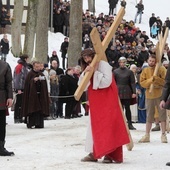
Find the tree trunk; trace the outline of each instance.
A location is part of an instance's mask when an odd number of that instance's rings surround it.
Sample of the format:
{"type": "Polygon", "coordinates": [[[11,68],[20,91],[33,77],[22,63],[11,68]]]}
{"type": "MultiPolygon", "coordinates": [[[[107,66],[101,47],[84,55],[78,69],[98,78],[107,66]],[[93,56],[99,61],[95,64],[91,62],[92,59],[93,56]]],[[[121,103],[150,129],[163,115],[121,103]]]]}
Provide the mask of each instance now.
{"type": "MultiPolygon", "coordinates": [[[[2,9],[2,0],[0,0],[0,9],[2,9]]],[[[0,14],[1,16],[1,12],[0,14]]]]}
{"type": "Polygon", "coordinates": [[[10,11],[10,0],[6,0],[6,5],[7,3],[6,8],[9,13],[10,11]]]}
{"type": "Polygon", "coordinates": [[[71,3],[70,16],[70,28],[69,39],[68,56],[68,65],[69,67],[73,67],[77,65],[78,63],[78,59],[80,56],[80,55],[82,48],[82,14],[82,0],[74,0],[74,3],[71,3]]]}
{"type": "Polygon", "coordinates": [[[15,0],[14,3],[14,7],[12,20],[11,31],[12,48],[12,52],[15,57],[19,57],[20,56],[22,52],[21,43],[21,30],[22,24],[23,8],[23,0],[15,0]]]}
{"type": "Polygon", "coordinates": [[[23,53],[28,55],[30,60],[33,56],[34,46],[35,33],[37,13],[37,2],[33,0],[29,0],[28,3],[28,5],[27,19],[26,26],[25,35],[24,48],[23,53]]]}
{"type": "Polygon", "coordinates": [[[95,13],[95,0],[88,0],[88,7],[89,11],[93,13],[94,15],[95,13]]]}
{"type": "Polygon", "coordinates": [[[37,0],[38,4],[37,9],[37,15],[36,32],[36,38],[35,55],[35,59],[41,62],[46,63],[47,63],[48,47],[48,33],[49,17],[49,13],[50,5],[49,1],[45,0],[37,0]]]}

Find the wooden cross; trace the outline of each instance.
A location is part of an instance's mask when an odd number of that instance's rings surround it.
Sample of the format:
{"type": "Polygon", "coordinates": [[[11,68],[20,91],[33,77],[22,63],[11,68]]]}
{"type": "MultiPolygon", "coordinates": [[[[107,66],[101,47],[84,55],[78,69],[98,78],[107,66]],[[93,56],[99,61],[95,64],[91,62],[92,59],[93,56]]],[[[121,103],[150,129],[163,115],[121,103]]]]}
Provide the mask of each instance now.
{"type": "MultiPolygon", "coordinates": [[[[96,54],[92,61],[90,65],[93,69],[95,65],[95,64],[101,60],[107,61],[106,54],[105,56],[105,51],[114,35],[119,25],[122,20],[125,13],[125,8],[123,7],[122,6],[118,13],[115,19],[107,33],[106,36],[102,42],[101,41],[99,34],[96,28],[93,28],[93,29],[90,34],[90,35],[96,54]]],[[[83,79],[77,89],[74,95],[76,100],[79,100],[88,83],[94,72],[94,70],[91,71],[86,73],[83,79]]],[[[128,150],[131,151],[134,145],[133,144],[132,138],[128,127],[127,126],[125,115],[124,115],[120,101],[119,99],[119,104],[121,109],[123,118],[125,123],[128,135],[129,135],[130,143],[126,145],[128,150]]]]}
{"type": "MultiPolygon", "coordinates": [[[[93,43],[94,48],[95,50],[99,48],[100,51],[96,51],[96,54],[94,58],[93,59],[92,63],[90,65],[93,69],[95,65],[95,64],[102,59],[103,60],[107,61],[105,54],[105,51],[109,44],[119,25],[122,20],[123,17],[125,13],[125,10],[122,6],[118,13],[115,19],[107,33],[106,36],[102,42],[103,43],[98,43],[101,41],[99,37],[98,39],[98,36],[94,36],[98,34],[98,33],[97,29],[94,27],[90,34],[91,39],[93,43]]],[[[92,77],[94,70],[90,72],[88,72],[86,73],[83,80],[81,82],[74,95],[75,99],[78,100],[79,100],[87,85],[90,80],[91,76],[92,77]]]]}
{"type": "MultiPolygon", "coordinates": [[[[167,39],[169,31],[169,30],[168,26],[165,31],[163,38],[161,33],[160,37],[159,35],[159,40],[156,45],[156,59],[157,61],[153,75],[153,76],[157,76],[159,68],[161,65],[161,61],[164,50],[164,49],[167,39]]],[[[149,90],[150,94],[151,93],[153,89],[154,85],[152,83],[149,90]]]]}

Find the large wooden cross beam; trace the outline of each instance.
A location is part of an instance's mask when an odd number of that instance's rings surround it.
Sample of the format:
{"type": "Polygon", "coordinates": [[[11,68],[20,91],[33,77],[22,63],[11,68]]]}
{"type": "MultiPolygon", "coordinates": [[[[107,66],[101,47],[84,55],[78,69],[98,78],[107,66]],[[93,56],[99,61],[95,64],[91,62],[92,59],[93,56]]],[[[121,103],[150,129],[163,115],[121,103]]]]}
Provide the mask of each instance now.
{"type": "MultiPolygon", "coordinates": [[[[163,34],[160,34],[159,39],[159,40],[156,45],[156,59],[157,61],[153,75],[154,76],[156,76],[158,73],[159,68],[161,65],[161,61],[165,46],[168,36],[169,30],[168,26],[165,31],[164,36],[161,35],[163,34]]],[[[154,85],[152,83],[149,90],[150,94],[151,93],[153,89],[154,85]]]]}
{"type": "MultiPolygon", "coordinates": [[[[92,62],[90,65],[93,69],[95,65],[95,64],[101,60],[103,60],[107,61],[106,54],[105,56],[105,51],[114,35],[125,13],[125,9],[122,7],[117,15],[117,16],[114,21],[109,30],[106,36],[102,42],[101,41],[99,34],[96,28],[93,28],[93,29],[90,34],[91,39],[93,44],[94,49],[96,53],[95,57],[94,57],[92,62]]],[[[79,100],[90,79],[92,77],[94,70],[90,71],[92,72],[87,72],[84,77],[74,95],[76,100],[79,100]]],[[[123,111],[122,109],[122,114],[127,131],[130,141],[130,143],[126,145],[128,150],[131,151],[134,145],[133,146],[133,141],[129,130],[127,126],[126,119],[124,115],[123,111]]],[[[121,110],[122,108],[120,101],[119,99],[119,103],[121,110]]]]}
{"type": "MultiPolygon", "coordinates": [[[[103,60],[107,60],[105,56],[105,51],[114,35],[125,13],[125,9],[122,6],[118,13],[115,19],[107,33],[106,36],[102,42],[102,47],[100,49],[100,53],[96,52],[96,54],[92,61],[90,65],[93,69],[95,65],[95,64],[102,59],[103,60]]],[[[84,77],[77,89],[74,95],[75,99],[78,100],[79,100],[87,85],[90,80],[91,76],[92,77],[94,70],[90,71],[92,72],[87,72],[84,77]]],[[[93,47],[98,46],[98,40],[94,40],[96,39],[94,37],[93,47]]],[[[90,34],[90,36],[92,39],[91,35],[94,35],[97,30],[95,29],[97,28],[93,28],[93,29],[90,34]]],[[[101,41],[100,38],[99,41],[101,41]]]]}

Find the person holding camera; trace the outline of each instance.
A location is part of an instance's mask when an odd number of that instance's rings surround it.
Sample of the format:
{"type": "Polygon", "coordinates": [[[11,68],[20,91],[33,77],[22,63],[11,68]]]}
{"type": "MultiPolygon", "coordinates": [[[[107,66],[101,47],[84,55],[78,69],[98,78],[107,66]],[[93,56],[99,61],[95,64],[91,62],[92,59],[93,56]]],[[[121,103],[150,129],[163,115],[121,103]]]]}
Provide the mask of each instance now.
{"type": "Polygon", "coordinates": [[[135,6],[137,9],[137,13],[136,13],[134,22],[136,23],[138,15],[139,15],[139,25],[141,23],[143,11],[144,11],[144,6],[142,0],[140,0],[138,4],[135,6]]]}
{"type": "Polygon", "coordinates": [[[37,61],[34,61],[32,65],[33,65],[33,69],[29,72],[26,78],[25,83],[23,96],[23,100],[21,110],[22,115],[26,118],[25,119],[24,123],[28,124],[27,125],[27,128],[44,128],[44,117],[48,117],[49,115],[49,101],[48,90],[45,76],[44,75],[41,71],[41,63],[37,61]]]}

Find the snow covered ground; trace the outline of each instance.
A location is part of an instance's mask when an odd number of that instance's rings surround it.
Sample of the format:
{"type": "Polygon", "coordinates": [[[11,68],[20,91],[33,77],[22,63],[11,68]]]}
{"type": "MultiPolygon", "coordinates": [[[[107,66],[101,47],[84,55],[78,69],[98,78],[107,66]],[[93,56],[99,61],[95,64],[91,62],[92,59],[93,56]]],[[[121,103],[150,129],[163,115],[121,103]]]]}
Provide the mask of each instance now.
{"type": "MultiPolygon", "coordinates": [[[[67,119],[45,120],[45,129],[27,129],[25,124],[14,124],[13,119],[13,111],[7,118],[7,125],[6,148],[15,152],[15,157],[0,157],[0,170],[51,170],[68,170],[72,169],[77,170],[109,170],[113,169],[122,170],[165,170],[170,168],[164,165],[170,160],[170,143],[163,144],[160,139],[161,133],[159,132],[151,132],[151,142],[146,144],[138,143],[138,140],[145,134],[145,124],[137,123],[133,125],[138,129],[135,131],[130,131],[134,142],[134,147],[132,151],[127,151],[126,146],[124,146],[124,163],[120,164],[103,164],[100,159],[98,163],[83,163],[79,160],[86,155],[84,148],[86,133],[86,129],[88,122],[88,117],[82,116],[84,117],[69,120],[67,119]]],[[[164,21],[170,14],[169,11],[170,0],[144,0],[145,8],[142,23],[138,26],[149,34],[148,20],[153,12],[164,21]]],[[[52,52],[55,49],[60,57],[59,49],[64,37],[62,34],[49,33],[49,56],[52,52]]],[[[135,3],[136,5],[136,0],[127,0],[125,19],[129,20],[133,20],[136,12],[135,3]]],[[[108,14],[108,5],[107,1],[96,0],[96,14],[103,12],[104,14],[108,14]]],[[[11,52],[7,59],[13,69],[18,59],[12,57],[11,52]]],[[[83,8],[87,10],[87,0],[83,0],[84,4],[83,8]]],[[[170,134],[167,134],[169,141],[170,142],[170,134]]],[[[12,38],[8,35],[9,40],[12,38]]]]}

